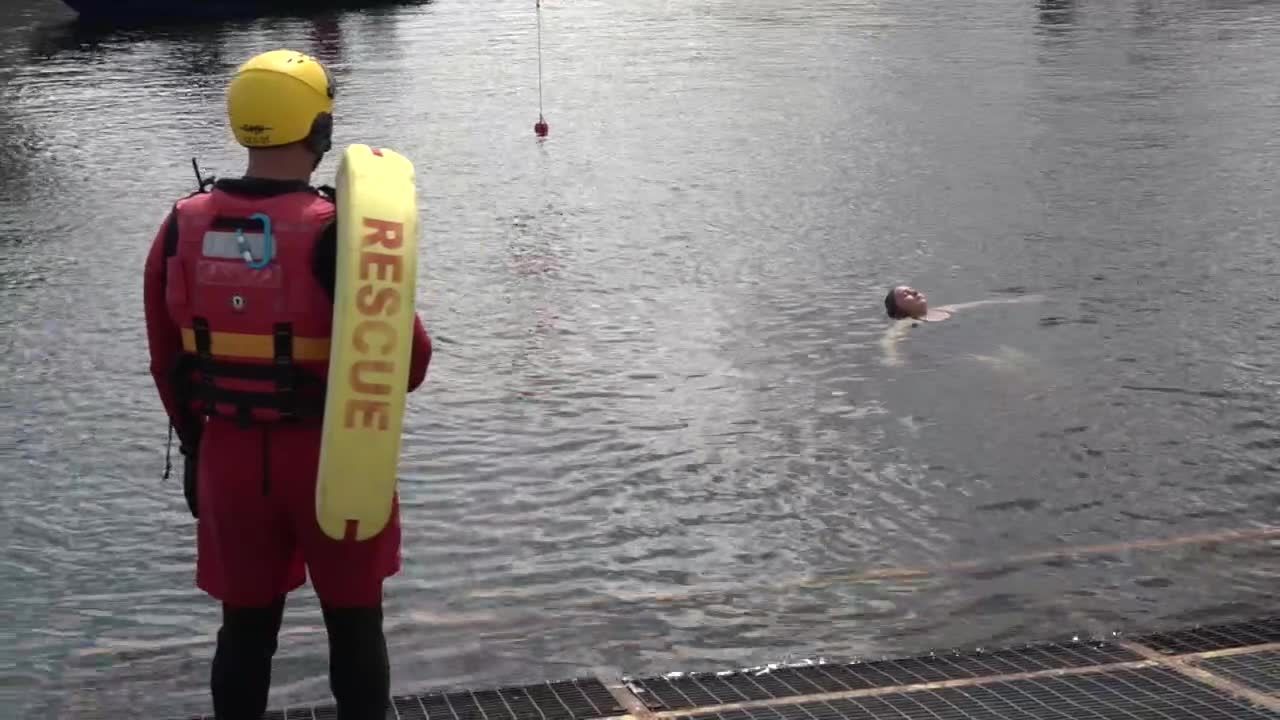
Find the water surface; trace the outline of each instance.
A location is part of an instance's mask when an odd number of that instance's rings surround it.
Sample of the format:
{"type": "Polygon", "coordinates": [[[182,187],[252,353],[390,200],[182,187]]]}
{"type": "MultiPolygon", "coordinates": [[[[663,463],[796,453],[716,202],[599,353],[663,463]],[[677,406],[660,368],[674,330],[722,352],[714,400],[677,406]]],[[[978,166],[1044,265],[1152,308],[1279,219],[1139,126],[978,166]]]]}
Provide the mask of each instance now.
{"type": "MultiPolygon", "coordinates": [[[[423,235],[419,307],[437,344],[426,387],[411,398],[402,476],[405,570],[387,585],[389,639],[396,692],[616,672],[639,674],[752,665],[788,657],[852,658],[1244,617],[1276,608],[1276,540],[1177,543],[1188,535],[1279,526],[1276,279],[1280,7],[1233,1],[963,0],[947,3],[744,0],[544,1],[547,143],[533,141],[537,101],[533,3],[519,0],[444,1],[334,16],[103,33],[69,27],[58,3],[16,0],[0,10],[0,613],[0,687],[19,717],[169,715],[204,711],[218,607],[193,587],[194,531],[176,480],[161,482],[166,425],[148,373],[140,297],[143,256],[170,202],[193,189],[190,157],[218,175],[238,173],[243,157],[223,124],[223,84],[239,61],[277,45],[304,48],[332,65],[340,83],[338,141],[393,146],[417,163],[423,235]],[[883,362],[883,292],[899,281],[923,287],[937,304],[1042,295],[1043,301],[980,306],[907,334],[896,366],[883,362]],[[1024,554],[1145,539],[1174,539],[1158,547],[1017,560],[1024,554]]],[[[326,699],[326,640],[313,594],[290,598],[271,704],[326,699]]]]}

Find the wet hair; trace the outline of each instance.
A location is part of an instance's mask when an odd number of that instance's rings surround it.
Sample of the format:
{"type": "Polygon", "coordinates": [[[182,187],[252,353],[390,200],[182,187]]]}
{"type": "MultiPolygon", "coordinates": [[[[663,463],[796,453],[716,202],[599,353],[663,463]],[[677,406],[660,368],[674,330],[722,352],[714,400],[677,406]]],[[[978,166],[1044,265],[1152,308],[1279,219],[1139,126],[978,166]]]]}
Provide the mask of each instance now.
{"type": "Polygon", "coordinates": [[[894,288],[891,288],[885,297],[884,302],[887,315],[893,319],[901,319],[907,317],[907,314],[900,309],[896,302],[894,288]]]}

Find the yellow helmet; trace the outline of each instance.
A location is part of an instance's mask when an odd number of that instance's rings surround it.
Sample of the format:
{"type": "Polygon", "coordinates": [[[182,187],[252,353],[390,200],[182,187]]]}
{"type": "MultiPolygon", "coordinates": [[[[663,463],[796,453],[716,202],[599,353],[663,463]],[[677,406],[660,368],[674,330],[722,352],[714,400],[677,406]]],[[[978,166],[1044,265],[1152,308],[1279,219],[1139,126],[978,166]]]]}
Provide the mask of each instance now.
{"type": "Polygon", "coordinates": [[[254,148],[279,146],[306,140],[318,154],[328,150],[335,90],[333,79],[326,68],[317,60],[300,52],[281,49],[258,54],[239,67],[227,90],[227,109],[230,123],[237,140],[242,146],[254,148]]]}

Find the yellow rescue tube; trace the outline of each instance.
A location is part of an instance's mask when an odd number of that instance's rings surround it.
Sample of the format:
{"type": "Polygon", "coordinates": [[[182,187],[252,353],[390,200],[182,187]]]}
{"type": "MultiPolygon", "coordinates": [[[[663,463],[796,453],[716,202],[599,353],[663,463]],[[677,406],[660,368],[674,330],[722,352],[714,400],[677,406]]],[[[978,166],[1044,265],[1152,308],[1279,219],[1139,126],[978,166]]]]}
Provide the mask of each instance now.
{"type": "Polygon", "coordinates": [[[413,335],[417,265],[417,216],[414,168],[409,160],[393,151],[355,143],[344,151],[337,173],[337,245],[333,327],[316,497],[317,521],[330,538],[364,540],[377,535],[389,521],[395,491],[413,335]]]}

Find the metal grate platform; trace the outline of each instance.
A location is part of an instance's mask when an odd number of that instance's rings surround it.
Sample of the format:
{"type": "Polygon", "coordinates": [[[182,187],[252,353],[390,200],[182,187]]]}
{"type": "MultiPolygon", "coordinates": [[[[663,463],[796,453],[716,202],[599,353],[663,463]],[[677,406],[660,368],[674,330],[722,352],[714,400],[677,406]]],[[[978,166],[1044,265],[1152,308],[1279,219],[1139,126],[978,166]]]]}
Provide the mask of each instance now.
{"type": "Polygon", "coordinates": [[[1271,694],[1280,697],[1280,650],[1267,651],[1206,659],[1195,663],[1198,667],[1257,691],[1271,694]]]}
{"type": "Polygon", "coordinates": [[[1181,654],[1205,652],[1270,643],[1280,642],[1280,615],[1253,621],[1213,626],[1200,627],[1132,637],[1133,641],[1166,654],[1181,654]]]}
{"type": "MultiPolygon", "coordinates": [[[[625,712],[609,690],[599,680],[585,679],[549,683],[532,686],[490,690],[394,696],[386,716],[387,720],[591,720],[621,715],[625,712]]],[[[337,720],[336,708],[327,705],[311,707],[274,710],[265,714],[262,720],[337,720]]],[[[205,716],[199,720],[214,720],[212,716],[205,716]]]]}
{"type": "Polygon", "coordinates": [[[636,680],[629,683],[650,710],[677,710],[713,705],[814,694],[1031,672],[1082,667],[1141,660],[1140,656],[1123,647],[1101,642],[1088,643],[1048,644],[990,652],[931,656],[911,659],[849,664],[828,664],[775,669],[765,672],[705,673],[673,678],[636,680]]]}
{"type": "MultiPolygon", "coordinates": [[[[1052,643],[982,652],[938,654],[916,658],[845,664],[822,664],[623,680],[608,686],[596,679],[571,680],[524,687],[394,696],[387,720],[700,720],[1280,720],[1280,617],[1253,621],[1134,636],[1128,640],[1052,643]]],[[[264,720],[337,720],[333,706],[274,709],[264,720]]]]}
{"type": "Polygon", "coordinates": [[[791,704],[679,716],[679,720],[1146,720],[1276,720],[1280,715],[1250,705],[1161,667],[1093,674],[989,683],[965,687],[897,693],[819,702],[791,704]]]}

